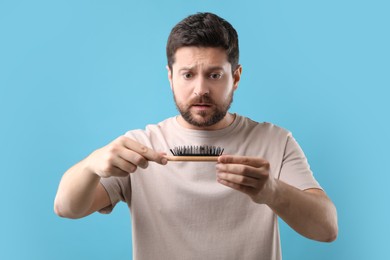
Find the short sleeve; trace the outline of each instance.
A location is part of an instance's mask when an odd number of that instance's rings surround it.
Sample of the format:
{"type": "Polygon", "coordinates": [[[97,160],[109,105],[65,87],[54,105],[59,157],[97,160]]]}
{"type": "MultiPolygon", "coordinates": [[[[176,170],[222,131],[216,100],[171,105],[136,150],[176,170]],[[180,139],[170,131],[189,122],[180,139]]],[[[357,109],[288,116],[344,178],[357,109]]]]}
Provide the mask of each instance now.
{"type": "Polygon", "coordinates": [[[302,190],[314,188],[322,189],[319,184],[315,179],[308,163],[306,156],[297,142],[291,134],[288,134],[283,159],[280,175],[280,179],[290,185],[302,190]]]}
{"type": "Polygon", "coordinates": [[[107,214],[111,212],[117,203],[121,201],[125,202],[129,205],[130,205],[131,197],[131,183],[130,176],[125,176],[127,177],[117,177],[101,178],[100,182],[108,193],[111,203],[112,204],[98,211],[101,213],[106,214],[107,214]]]}

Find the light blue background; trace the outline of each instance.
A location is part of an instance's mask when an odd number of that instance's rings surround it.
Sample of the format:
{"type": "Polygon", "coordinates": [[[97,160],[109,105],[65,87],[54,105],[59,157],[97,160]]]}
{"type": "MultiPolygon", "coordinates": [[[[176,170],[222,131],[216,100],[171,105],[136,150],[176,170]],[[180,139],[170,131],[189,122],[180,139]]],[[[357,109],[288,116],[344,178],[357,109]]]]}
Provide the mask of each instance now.
{"type": "Polygon", "coordinates": [[[167,80],[165,49],[166,40],[172,26],[187,15],[200,11],[212,11],[227,19],[236,27],[240,37],[243,79],[236,93],[232,111],[248,116],[258,121],[269,121],[291,130],[305,151],[316,177],[336,204],[339,216],[339,237],[333,244],[319,243],[303,238],[282,223],[281,230],[284,259],[389,259],[389,179],[389,110],[390,65],[389,6],[388,1],[196,1],[40,1],[9,0],[0,2],[0,175],[0,259],[131,259],[131,229],[129,212],[123,202],[110,216],[95,214],[81,220],[60,219],[53,212],[53,201],[60,178],[65,170],[95,149],[104,145],[129,129],[140,128],[176,114],[167,80]]]}

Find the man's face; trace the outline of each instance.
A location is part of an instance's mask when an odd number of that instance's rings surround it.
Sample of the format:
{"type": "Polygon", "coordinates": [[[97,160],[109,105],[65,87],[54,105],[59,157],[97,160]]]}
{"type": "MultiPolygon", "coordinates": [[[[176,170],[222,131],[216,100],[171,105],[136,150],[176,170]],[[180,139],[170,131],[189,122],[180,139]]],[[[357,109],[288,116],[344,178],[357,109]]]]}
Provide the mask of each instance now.
{"type": "Polygon", "coordinates": [[[227,61],[227,56],[224,50],[220,48],[202,47],[182,47],[177,50],[175,54],[175,61],[172,67],[172,72],[168,67],[168,75],[176,105],[181,115],[180,123],[189,128],[211,130],[219,129],[225,127],[231,123],[233,117],[227,113],[233,98],[233,93],[237,88],[241,73],[241,67],[237,68],[232,76],[231,64],[227,61]]]}

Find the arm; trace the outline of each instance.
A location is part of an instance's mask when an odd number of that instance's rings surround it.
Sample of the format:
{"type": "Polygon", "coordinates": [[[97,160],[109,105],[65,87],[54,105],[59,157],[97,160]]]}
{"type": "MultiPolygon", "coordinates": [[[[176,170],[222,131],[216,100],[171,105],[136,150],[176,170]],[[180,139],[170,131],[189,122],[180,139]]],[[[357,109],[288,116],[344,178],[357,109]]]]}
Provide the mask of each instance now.
{"type": "Polygon", "coordinates": [[[337,237],[338,230],[337,219],[337,214],[335,206],[324,192],[318,189],[311,189],[302,191],[281,181],[276,180],[275,194],[270,197],[270,201],[266,204],[293,229],[302,235],[308,238],[324,242],[333,242],[337,237]]]}
{"type": "Polygon", "coordinates": [[[311,189],[304,191],[298,189],[276,179],[270,177],[269,172],[269,163],[265,160],[259,158],[230,156],[221,156],[217,165],[217,179],[220,183],[249,195],[254,202],[267,205],[290,226],[300,234],[314,240],[330,242],[336,239],[338,231],[336,210],[333,204],[323,191],[316,189],[311,189]]]}
{"type": "Polygon", "coordinates": [[[63,176],[58,189],[54,204],[54,210],[56,214],[62,217],[73,218],[80,218],[88,215],[111,204],[108,194],[100,183],[100,179],[115,176],[126,176],[135,171],[137,167],[146,168],[149,160],[162,164],[167,164],[166,159],[160,154],[126,137],[121,136],[106,146],[95,151],[86,158],[69,169],[63,176]]]}

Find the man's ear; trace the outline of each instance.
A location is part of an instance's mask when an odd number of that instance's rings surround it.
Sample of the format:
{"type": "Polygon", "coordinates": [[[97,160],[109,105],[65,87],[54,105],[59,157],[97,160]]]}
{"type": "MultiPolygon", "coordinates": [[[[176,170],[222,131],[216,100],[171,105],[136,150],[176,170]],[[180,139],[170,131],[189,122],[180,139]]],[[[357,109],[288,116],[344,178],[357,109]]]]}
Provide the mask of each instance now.
{"type": "Polygon", "coordinates": [[[233,76],[233,80],[234,84],[233,85],[233,89],[236,90],[238,86],[239,82],[241,78],[242,70],[242,66],[240,65],[239,64],[234,72],[233,76]]]}
{"type": "Polygon", "coordinates": [[[173,88],[172,79],[172,72],[168,65],[167,64],[166,68],[168,72],[168,81],[169,79],[171,90],[173,88]]]}

